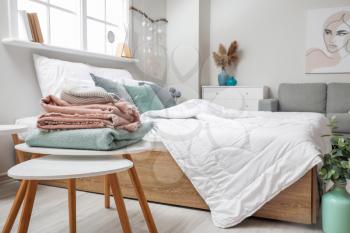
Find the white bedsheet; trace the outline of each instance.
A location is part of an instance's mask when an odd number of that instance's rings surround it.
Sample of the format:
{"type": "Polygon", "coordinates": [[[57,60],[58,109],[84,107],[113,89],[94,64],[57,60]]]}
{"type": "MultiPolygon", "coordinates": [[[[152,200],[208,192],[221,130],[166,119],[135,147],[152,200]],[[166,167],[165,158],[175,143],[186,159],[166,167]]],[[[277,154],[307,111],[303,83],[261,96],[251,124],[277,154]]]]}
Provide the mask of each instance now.
{"type": "Polygon", "coordinates": [[[213,221],[216,226],[224,228],[234,226],[253,214],[261,207],[280,192],[295,182],[321,161],[319,155],[329,150],[330,146],[329,140],[320,136],[330,133],[327,120],[323,115],[315,113],[281,113],[259,112],[246,112],[226,109],[202,100],[192,100],[165,110],[148,112],[142,115],[142,120],[152,120],[155,124],[154,132],[159,136],[166,147],[208,205],[211,211],[213,221]]]}

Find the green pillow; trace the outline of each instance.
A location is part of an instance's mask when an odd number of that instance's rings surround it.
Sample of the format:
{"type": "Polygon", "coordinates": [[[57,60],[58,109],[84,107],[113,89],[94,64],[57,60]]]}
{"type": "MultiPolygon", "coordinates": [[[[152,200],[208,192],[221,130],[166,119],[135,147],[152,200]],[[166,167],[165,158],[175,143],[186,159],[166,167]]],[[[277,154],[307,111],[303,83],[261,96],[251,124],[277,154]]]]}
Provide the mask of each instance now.
{"type": "Polygon", "coordinates": [[[142,113],[153,110],[160,110],[164,109],[164,107],[162,103],[151,87],[149,85],[135,86],[130,86],[124,85],[130,96],[140,112],[141,113],[142,113]]]}
{"type": "Polygon", "coordinates": [[[162,103],[165,108],[169,108],[174,106],[177,105],[175,100],[171,95],[170,91],[167,89],[162,87],[157,84],[150,82],[140,81],[142,82],[139,82],[140,87],[142,85],[147,85],[151,86],[151,87],[162,103]]]}

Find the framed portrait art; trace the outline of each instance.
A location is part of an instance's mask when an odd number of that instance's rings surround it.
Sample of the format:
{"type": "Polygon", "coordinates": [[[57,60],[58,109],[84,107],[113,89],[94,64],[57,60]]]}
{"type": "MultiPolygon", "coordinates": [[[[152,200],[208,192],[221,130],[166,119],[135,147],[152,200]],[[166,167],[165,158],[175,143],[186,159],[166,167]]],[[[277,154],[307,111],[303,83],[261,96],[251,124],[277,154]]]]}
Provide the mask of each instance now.
{"type": "Polygon", "coordinates": [[[333,8],[310,10],[307,15],[306,40],[305,67],[306,73],[350,73],[350,5],[349,7],[333,8]]]}

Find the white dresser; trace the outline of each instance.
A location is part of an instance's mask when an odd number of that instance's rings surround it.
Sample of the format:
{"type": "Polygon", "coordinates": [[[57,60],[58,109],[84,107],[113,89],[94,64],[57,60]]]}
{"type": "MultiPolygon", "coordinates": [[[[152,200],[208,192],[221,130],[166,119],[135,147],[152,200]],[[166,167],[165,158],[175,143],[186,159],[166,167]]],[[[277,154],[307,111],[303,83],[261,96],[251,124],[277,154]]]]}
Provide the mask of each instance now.
{"type": "Polygon", "coordinates": [[[231,87],[225,86],[202,86],[202,99],[218,104],[225,107],[230,108],[241,110],[254,111],[258,111],[258,104],[260,99],[266,99],[268,96],[268,87],[240,86],[231,87]]]}

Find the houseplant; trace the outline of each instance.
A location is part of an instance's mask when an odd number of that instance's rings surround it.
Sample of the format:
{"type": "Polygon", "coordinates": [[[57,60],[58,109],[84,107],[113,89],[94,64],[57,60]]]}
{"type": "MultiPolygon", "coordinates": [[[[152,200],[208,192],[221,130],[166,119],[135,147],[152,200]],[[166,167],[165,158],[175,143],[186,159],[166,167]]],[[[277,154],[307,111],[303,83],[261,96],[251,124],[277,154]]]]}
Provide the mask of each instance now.
{"type": "MultiPolygon", "coordinates": [[[[350,180],[350,137],[346,137],[341,135],[335,135],[331,135],[332,150],[323,156],[323,165],[319,172],[320,178],[327,182],[331,180],[334,184],[333,188],[322,197],[322,215],[323,229],[325,233],[350,233],[350,195],[346,189],[347,180],[350,180]]],[[[335,119],[332,119],[330,125],[333,129],[335,126],[335,119]]]]}
{"type": "MultiPolygon", "coordinates": [[[[219,47],[218,52],[213,52],[213,56],[215,64],[220,68],[221,68],[221,72],[218,76],[218,82],[220,86],[225,86],[227,83],[229,76],[227,72],[227,68],[234,64],[238,61],[238,57],[237,53],[238,45],[237,41],[235,41],[231,43],[231,44],[228,51],[226,49],[224,45],[220,43],[219,47]]],[[[231,80],[235,78],[231,75],[229,82],[229,84],[233,84],[231,83],[237,84],[236,80],[231,80]]]]}

